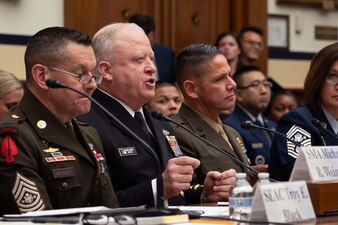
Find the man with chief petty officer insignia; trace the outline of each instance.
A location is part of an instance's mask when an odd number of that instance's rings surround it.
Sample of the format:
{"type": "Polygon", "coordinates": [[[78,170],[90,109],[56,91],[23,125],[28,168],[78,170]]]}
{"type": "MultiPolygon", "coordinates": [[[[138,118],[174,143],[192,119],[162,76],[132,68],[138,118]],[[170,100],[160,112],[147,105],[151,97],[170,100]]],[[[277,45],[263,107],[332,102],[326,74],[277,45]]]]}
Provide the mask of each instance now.
{"type": "Polygon", "coordinates": [[[45,83],[47,79],[56,79],[69,86],[85,93],[91,95],[103,77],[92,74],[96,62],[90,39],[87,35],[63,27],[51,27],[40,31],[32,37],[28,44],[25,54],[25,58],[27,89],[21,102],[9,112],[1,122],[0,129],[1,156],[0,161],[0,214],[9,213],[21,213],[39,210],[103,205],[110,207],[117,207],[118,203],[107,170],[106,162],[102,144],[95,130],[88,125],[77,122],[74,117],[86,113],[90,110],[91,100],[67,89],[51,89],[45,83]]]}

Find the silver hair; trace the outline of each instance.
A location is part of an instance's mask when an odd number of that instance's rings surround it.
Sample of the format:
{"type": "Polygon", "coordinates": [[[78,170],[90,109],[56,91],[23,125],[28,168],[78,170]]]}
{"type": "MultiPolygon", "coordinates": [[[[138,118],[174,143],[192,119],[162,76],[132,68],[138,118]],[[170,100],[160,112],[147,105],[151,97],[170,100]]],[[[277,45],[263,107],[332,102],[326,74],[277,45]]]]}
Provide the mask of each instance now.
{"type": "Polygon", "coordinates": [[[12,91],[23,88],[22,84],[21,83],[15,75],[11,73],[0,69],[0,98],[2,98],[7,94],[12,91]]]}

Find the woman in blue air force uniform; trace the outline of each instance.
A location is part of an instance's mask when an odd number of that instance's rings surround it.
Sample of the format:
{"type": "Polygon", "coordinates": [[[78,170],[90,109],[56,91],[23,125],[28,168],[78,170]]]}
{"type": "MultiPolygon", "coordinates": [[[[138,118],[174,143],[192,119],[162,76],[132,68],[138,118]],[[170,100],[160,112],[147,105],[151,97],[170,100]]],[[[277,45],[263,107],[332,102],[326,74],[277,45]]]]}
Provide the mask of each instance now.
{"type": "MultiPolygon", "coordinates": [[[[276,130],[286,135],[289,138],[297,142],[302,146],[329,146],[338,145],[337,133],[338,129],[338,43],[334,43],[324,48],[317,53],[312,60],[304,85],[305,101],[305,105],[299,107],[283,116],[278,123],[276,130]],[[319,120],[322,126],[316,126],[311,122],[315,119],[319,120]]],[[[293,143],[275,135],[272,143],[269,168],[270,176],[277,180],[284,181],[289,179],[296,159],[299,153],[299,149],[293,143]]]]}

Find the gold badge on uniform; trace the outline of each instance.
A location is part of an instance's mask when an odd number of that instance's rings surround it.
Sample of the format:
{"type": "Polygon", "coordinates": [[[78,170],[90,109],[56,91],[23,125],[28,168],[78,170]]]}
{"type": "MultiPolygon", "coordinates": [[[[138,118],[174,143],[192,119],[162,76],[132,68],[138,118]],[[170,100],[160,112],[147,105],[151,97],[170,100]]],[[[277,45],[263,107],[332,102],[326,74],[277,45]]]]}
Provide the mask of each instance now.
{"type": "Polygon", "coordinates": [[[59,148],[53,148],[51,147],[47,149],[42,150],[47,153],[51,153],[59,151],[59,148]]]}
{"type": "Polygon", "coordinates": [[[41,129],[45,129],[47,125],[47,123],[43,120],[39,120],[37,123],[37,127],[41,129]]]}
{"type": "Polygon", "coordinates": [[[171,134],[166,130],[163,129],[163,133],[165,136],[170,146],[173,151],[175,156],[178,157],[183,155],[183,154],[180,149],[175,136],[168,135],[171,134]]]}

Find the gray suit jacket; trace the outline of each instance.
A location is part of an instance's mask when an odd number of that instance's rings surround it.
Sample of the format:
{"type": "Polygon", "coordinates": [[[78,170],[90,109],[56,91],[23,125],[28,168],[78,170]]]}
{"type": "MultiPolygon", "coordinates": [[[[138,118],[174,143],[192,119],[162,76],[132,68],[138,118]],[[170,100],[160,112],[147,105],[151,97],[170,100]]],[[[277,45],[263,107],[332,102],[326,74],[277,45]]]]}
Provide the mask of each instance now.
{"type": "MultiPolygon", "coordinates": [[[[203,183],[207,172],[214,170],[219,171],[227,170],[232,168],[239,172],[246,172],[246,170],[241,166],[237,164],[225,154],[199,140],[182,128],[172,123],[171,124],[173,128],[174,128],[179,145],[184,154],[199,159],[201,162],[201,166],[196,170],[196,176],[198,183],[203,183]]],[[[209,125],[193,110],[185,104],[183,103],[177,116],[172,118],[181,125],[185,126],[201,137],[230,153],[231,154],[247,165],[249,165],[248,159],[246,155],[243,141],[240,135],[232,128],[224,124],[223,127],[234,150],[232,150],[226,140],[209,125]]]]}

